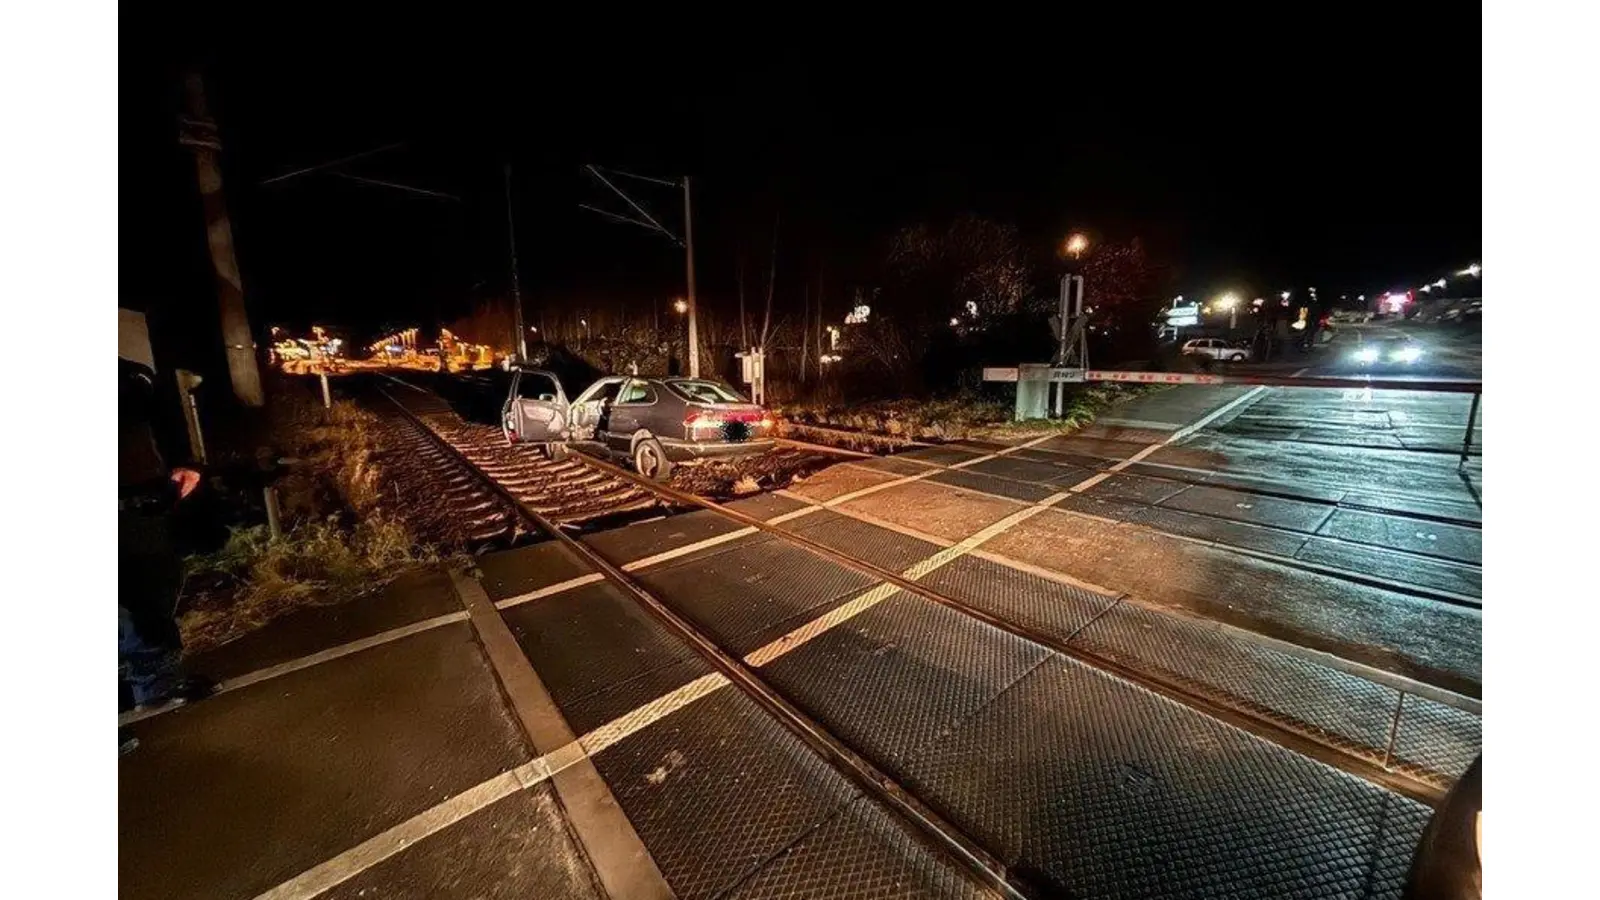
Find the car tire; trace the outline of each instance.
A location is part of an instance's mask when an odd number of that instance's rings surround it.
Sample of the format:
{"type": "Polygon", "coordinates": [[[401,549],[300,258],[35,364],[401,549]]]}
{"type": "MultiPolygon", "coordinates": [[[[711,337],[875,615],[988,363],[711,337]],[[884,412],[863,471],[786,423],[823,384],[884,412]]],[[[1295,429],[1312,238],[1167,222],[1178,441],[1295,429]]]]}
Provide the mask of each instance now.
{"type": "Polygon", "coordinates": [[[1230,362],[1241,362],[1245,360],[1245,355],[1241,353],[1237,353],[1230,356],[1229,359],[1230,362]]]}
{"type": "Polygon", "coordinates": [[[1478,817],[1482,808],[1482,759],[1480,755],[1461,777],[1431,818],[1419,841],[1402,895],[1402,900],[1482,900],[1482,878],[1477,841],[1478,817]]]}
{"type": "Polygon", "coordinates": [[[669,480],[674,465],[668,459],[660,442],[651,436],[636,441],[632,454],[632,460],[635,470],[641,475],[653,481],[662,482],[669,480]]]}

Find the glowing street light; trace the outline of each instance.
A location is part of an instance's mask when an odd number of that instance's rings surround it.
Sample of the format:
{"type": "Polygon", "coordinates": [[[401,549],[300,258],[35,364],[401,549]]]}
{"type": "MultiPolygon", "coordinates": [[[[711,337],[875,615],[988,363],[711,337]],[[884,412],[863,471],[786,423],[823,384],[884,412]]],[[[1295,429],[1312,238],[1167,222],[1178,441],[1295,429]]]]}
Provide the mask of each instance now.
{"type": "Polygon", "coordinates": [[[1288,301],[1291,296],[1291,291],[1285,290],[1280,293],[1280,299],[1284,301],[1288,301]]]}
{"type": "Polygon", "coordinates": [[[1237,311],[1239,299],[1235,294],[1228,293],[1221,296],[1215,301],[1217,306],[1229,312],[1230,327],[1230,331],[1237,327],[1237,311]]]}
{"type": "Polygon", "coordinates": [[[1481,272],[1481,266],[1474,262],[1465,269],[1458,272],[1455,274],[1462,275],[1466,275],[1474,277],[1478,277],[1481,272]]]}
{"type": "Polygon", "coordinates": [[[1081,233],[1072,233],[1067,238],[1065,244],[1065,252],[1076,260],[1088,246],[1088,240],[1086,236],[1081,233]]]}
{"type": "Polygon", "coordinates": [[[679,314],[683,314],[687,313],[688,307],[687,301],[683,298],[678,298],[674,300],[673,305],[674,310],[679,314]]]}
{"type": "Polygon", "coordinates": [[[1443,289],[1445,288],[1447,284],[1446,279],[1441,277],[1441,278],[1434,282],[1433,282],[1431,286],[1443,289]]]}

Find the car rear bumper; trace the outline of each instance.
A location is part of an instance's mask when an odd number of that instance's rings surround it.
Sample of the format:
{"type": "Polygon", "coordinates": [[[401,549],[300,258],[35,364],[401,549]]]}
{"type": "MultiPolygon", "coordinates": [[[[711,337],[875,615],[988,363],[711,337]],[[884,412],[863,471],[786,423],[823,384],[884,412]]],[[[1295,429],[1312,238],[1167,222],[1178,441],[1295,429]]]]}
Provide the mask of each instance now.
{"type": "Polygon", "coordinates": [[[770,450],[777,444],[768,438],[741,442],[699,442],[668,440],[660,440],[669,461],[682,462],[696,459],[711,458],[732,458],[762,454],[770,450]]]}

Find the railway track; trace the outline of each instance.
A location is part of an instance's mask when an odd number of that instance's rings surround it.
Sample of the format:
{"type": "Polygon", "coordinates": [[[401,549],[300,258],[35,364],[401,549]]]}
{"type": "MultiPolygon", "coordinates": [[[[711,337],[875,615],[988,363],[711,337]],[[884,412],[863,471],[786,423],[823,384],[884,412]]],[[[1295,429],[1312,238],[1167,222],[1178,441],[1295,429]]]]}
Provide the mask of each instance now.
{"type": "MultiPolygon", "coordinates": [[[[784,525],[772,524],[695,493],[652,482],[627,469],[577,453],[557,464],[526,448],[507,446],[500,431],[489,426],[462,422],[443,400],[423,389],[398,381],[403,387],[387,393],[391,401],[437,442],[435,452],[450,455],[525,515],[518,534],[532,535],[542,531],[540,520],[570,532],[577,526],[619,525],[635,519],[694,509],[708,509],[742,526],[768,533],[821,557],[967,615],[1150,690],[1296,752],[1423,803],[1436,804],[1450,783],[1448,777],[1391,760],[1388,748],[1354,747],[1346,740],[1278,711],[1218,695],[1184,679],[1144,670],[993,613],[970,602],[817,541],[784,525]],[[578,491],[577,496],[562,498],[567,491],[578,491]]],[[[590,559],[594,552],[584,545],[581,555],[590,559]]],[[[630,580],[629,593],[644,590],[630,580]]]]}
{"type": "Polygon", "coordinates": [[[469,500],[447,495],[438,505],[472,517],[474,509],[498,511],[493,527],[486,521],[472,533],[514,544],[538,533],[518,510],[519,504],[561,528],[583,530],[617,525],[670,512],[675,504],[632,482],[595,469],[574,458],[554,462],[529,448],[508,445],[499,428],[462,420],[441,397],[400,380],[393,380],[379,390],[397,410],[401,410],[406,427],[431,439],[418,443],[418,453],[432,464],[442,455],[450,457],[449,472],[472,470],[479,489],[469,500]],[[479,495],[486,491],[495,497],[495,504],[487,504],[479,495]]]}
{"type": "Polygon", "coordinates": [[[933,844],[967,867],[1001,897],[1022,898],[1032,895],[1002,862],[759,678],[748,664],[732,654],[617,565],[572,535],[567,520],[558,520],[540,508],[571,509],[551,499],[549,492],[563,485],[595,486],[602,497],[629,497],[637,493],[656,508],[684,505],[673,497],[694,497],[632,477],[632,473],[591,460],[552,463],[523,448],[515,448],[532,462],[526,466],[508,465],[504,456],[490,452],[486,427],[460,423],[436,397],[406,385],[420,395],[405,403],[392,391],[383,392],[407,420],[434,443],[434,452],[450,458],[453,467],[473,471],[484,489],[491,491],[514,510],[522,528],[561,542],[678,636],[701,657],[837,769],[916,828],[933,844]],[[556,477],[575,467],[586,470],[590,476],[556,477]],[[522,498],[534,484],[543,490],[531,501],[522,498]],[[519,478],[530,468],[537,474],[519,478]],[[512,476],[510,483],[500,480],[509,472],[512,476]]]}
{"type": "Polygon", "coordinates": [[[380,449],[384,476],[378,490],[396,494],[394,508],[413,533],[436,543],[478,549],[515,545],[526,533],[516,508],[485,483],[477,471],[432,440],[423,425],[407,416],[379,415],[375,428],[375,443],[380,449]],[[431,499],[418,500],[421,495],[431,499]]]}
{"type": "Polygon", "coordinates": [[[621,500],[609,508],[662,510],[706,509],[869,576],[881,583],[946,606],[1304,756],[1416,801],[1436,806],[1449,784],[1437,774],[1394,762],[1273,711],[1219,698],[1196,685],[1114,659],[1005,618],[932,587],[714,501],[645,480],[627,470],[588,457],[552,464],[525,449],[507,448],[490,427],[461,425],[442,402],[410,387],[418,395],[405,401],[395,392],[386,392],[399,410],[429,435],[437,450],[468,470],[516,511],[526,532],[545,534],[560,540],[654,616],[811,746],[994,885],[1012,893],[1018,886],[996,859],[773,688],[751,668],[626,571],[572,535],[569,522],[555,517],[576,507],[553,500],[550,492],[569,484],[586,491],[576,505],[580,521],[591,521],[604,507],[593,498],[621,500]],[[507,458],[513,454],[533,461],[526,464],[507,458]]]}

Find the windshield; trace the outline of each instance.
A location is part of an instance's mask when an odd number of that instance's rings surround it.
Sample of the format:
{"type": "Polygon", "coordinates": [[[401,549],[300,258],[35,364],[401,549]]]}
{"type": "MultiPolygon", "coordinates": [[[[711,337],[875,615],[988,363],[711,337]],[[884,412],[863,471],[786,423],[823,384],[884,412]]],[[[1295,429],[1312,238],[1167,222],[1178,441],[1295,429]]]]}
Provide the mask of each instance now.
{"type": "Polygon", "coordinates": [[[665,383],[676,393],[688,400],[701,403],[741,403],[746,402],[743,397],[724,386],[715,382],[702,380],[674,380],[665,383]]]}

